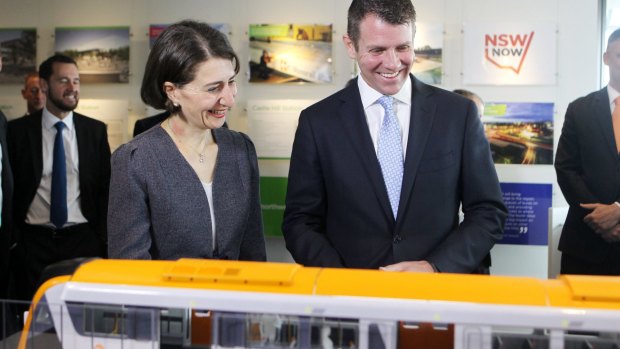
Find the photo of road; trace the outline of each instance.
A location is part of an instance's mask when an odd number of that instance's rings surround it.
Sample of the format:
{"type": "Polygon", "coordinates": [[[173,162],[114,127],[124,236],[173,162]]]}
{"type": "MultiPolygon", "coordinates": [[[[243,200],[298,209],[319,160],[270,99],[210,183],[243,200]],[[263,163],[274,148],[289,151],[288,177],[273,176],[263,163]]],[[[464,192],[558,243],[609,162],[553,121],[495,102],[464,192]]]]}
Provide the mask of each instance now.
{"type": "Polygon", "coordinates": [[[512,102],[508,103],[486,103],[482,120],[484,124],[485,132],[490,144],[494,163],[499,164],[519,164],[528,165],[553,163],[553,118],[554,108],[553,103],[525,103],[512,102]]]}
{"type": "Polygon", "coordinates": [[[250,41],[250,77],[249,81],[253,83],[269,83],[273,84],[290,83],[332,83],[332,25],[266,24],[250,25],[249,31],[250,41]]]}

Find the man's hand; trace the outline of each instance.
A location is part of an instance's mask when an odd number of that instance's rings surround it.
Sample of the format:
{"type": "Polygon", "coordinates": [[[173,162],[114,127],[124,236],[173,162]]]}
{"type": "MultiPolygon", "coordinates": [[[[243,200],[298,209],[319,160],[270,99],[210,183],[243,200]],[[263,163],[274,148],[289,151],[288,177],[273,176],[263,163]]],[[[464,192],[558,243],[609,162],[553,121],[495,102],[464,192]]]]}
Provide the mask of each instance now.
{"type": "Polygon", "coordinates": [[[597,203],[592,203],[588,204],[579,205],[583,208],[592,210],[593,211],[584,217],[584,222],[597,233],[602,234],[610,230],[620,223],[620,207],[614,203],[609,205],[597,203]]]}
{"type": "Polygon", "coordinates": [[[604,232],[600,234],[602,238],[606,241],[611,243],[618,242],[620,241],[620,223],[609,230],[604,232]]]}
{"type": "Polygon", "coordinates": [[[387,271],[404,272],[415,272],[434,273],[435,271],[431,264],[428,262],[423,260],[421,261],[410,261],[402,262],[378,268],[381,270],[387,271]]]}

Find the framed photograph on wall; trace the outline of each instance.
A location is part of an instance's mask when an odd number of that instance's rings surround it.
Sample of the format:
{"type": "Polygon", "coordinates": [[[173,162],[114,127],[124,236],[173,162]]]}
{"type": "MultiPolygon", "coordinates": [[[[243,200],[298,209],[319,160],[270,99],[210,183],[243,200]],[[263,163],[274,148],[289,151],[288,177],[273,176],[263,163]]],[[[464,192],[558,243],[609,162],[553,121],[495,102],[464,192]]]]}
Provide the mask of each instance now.
{"type": "Polygon", "coordinates": [[[415,61],[412,67],[412,73],[420,80],[428,84],[438,85],[442,83],[443,67],[443,25],[430,23],[416,23],[416,32],[414,42],[415,61]]]}
{"type": "Polygon", "coordinates": [[[129,41],[130,34],[128,25],[120,27],[60,27],[55,29],[55,52],[69,56],[76,60],[80,73],[81,83],[128,83],[130,46],[129,41]]]}
{"type": "MultiPolygon", "coordinates": [[[[149,27],[149,48],[151,48],[156,40],[159,36],[170,24],[151,24],[149,27]]],[[[224,23],[207,23],[212,27],[224,34],[228,36],[231,35],[230,24],[224,23]]]]}
{"type": "Polygon", "coordinates": [[[553,161],[553,152],[554,124],[553,120],[554,112],[554,103],[500,102],[485,103],[482,120],[490,145],[494,163],[499,164],[511,164],[532,165],[536,164],[551,165],[553,161]]]}
{"type": "Polygon", "coordinates": [[[314,83],[318,84],[331,83],[333,78],[332,67],[332,24],[252,24],[249,28],[250,59],[249,64],[250,71],[249,82],[256,83],[280,84],[285,83],[314,83]]]}
{"type": "Polygon", "coordinates": [[[35,28],[0,28],[0,53],[2,56],[2,74],[0,74],[0,84],[13,84],[17,83],[22,84],[25,76],[29,73],[37,70],[36,61],[36,44],[37,36],[35,28]]]}

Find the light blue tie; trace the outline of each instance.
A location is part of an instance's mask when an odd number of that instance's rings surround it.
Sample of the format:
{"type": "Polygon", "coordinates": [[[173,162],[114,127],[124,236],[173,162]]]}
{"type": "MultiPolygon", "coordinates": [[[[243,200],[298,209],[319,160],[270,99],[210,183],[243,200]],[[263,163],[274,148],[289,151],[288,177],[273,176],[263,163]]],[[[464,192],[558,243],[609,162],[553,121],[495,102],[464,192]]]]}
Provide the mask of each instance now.
{"type": "Polygon", "coordinates": [[[382,96],[378,101],[380,105],[384,108],[385,114],[379,135],[377,156],[379,161],[394,217],[396,219],[397,215],[402,184],[403,172],[403,151],[399,123],[393,108],[393,97],[389,96],[382,96]]]}

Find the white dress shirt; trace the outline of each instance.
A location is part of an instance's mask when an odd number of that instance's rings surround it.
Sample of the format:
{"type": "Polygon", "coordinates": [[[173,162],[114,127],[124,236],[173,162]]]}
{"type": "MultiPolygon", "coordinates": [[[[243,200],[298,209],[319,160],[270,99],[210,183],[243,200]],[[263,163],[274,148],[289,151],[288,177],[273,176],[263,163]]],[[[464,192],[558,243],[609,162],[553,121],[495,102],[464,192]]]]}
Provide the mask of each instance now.
{"type": "Polygon", "coordinates": [[[616,91],[614,88],[609,85],[607,86],[607,90],[609,98],[610,106],[609,104],[611,114],[613,115],[613,112],[615,108],[615,102],[614,102],[617,97],[620,97],[620,92],[616,91]]]}
{"type": "MultiPolygon", "coordinates": [[[[378,103],[378,99],[384,95],[375,90],[367,84],[360,74],[357,80],[362,102],[364,108],[369,129],[376,154],[378,147],[378,139],[385,112],[382,106],[378,103]]],[[[411,94],[412,88],[411,79],[407,78],[406,82],[397,94],[393,95],[394,99],[394,110],[397,116],[399,123],[403,148],[403,160],[406,156],[406,153],[411,113],[411,94]]]]}
{"type": "MultiPolygon", "coordinates": [[[[42,142],[43,170],[40,184],[33,200],[29,208],[26,219],[26,223],[34,225],[54,226],[50,221],[50,212],[51,190],[53,159],[54,142],[57,131],[54,125],[61,120],[44,108],[42,115],[42,142]]],[[[88,222],[81,212],[80,201],[79,172],[79,160],[76,134],[73,119],[73,114],[71,111],[62,121],[67,126],[63,132],[63,137],[66,160],[67,188],[67,198],[68,218],[65,226],[88,222]]]]}
{"type": "Polygon", "coordinates": [[[208,183],[200,181],[205,191],[208,200],[211,220],[212,236],[212,250],[213,252],[216,248],[216,226],[215,221],[214,210],[213,193],[212,182],[208,183]]]}

